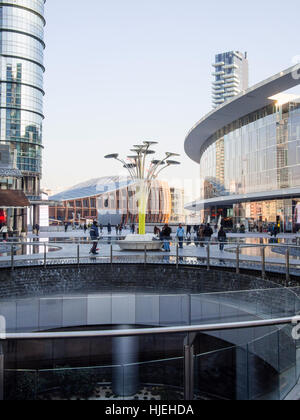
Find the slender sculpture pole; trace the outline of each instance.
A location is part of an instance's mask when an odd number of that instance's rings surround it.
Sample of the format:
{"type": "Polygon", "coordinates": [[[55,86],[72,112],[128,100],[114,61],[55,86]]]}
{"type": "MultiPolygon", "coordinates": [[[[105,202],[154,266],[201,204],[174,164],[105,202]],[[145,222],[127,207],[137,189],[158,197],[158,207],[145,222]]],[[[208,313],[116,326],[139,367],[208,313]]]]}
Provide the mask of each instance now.
{"type": "Polygon", "coordinates": [[[163,170],[173,165],[179,165],[180,162],[168,160],[174,156],[179,156],[178,154],[167,152],[166,153],[164,158],[159,160],[152,160],[149,168],[147,168],[147,157],[155,154],[155,151],[150,150],[150,146],[158,144],[155,142],[151,142],[147,141],[140,145],[135,146],[131,151],[135,153],[135,155],[126,157],[133,163],[128,163],[124,160],[119,158],[119,154],[111,154],[104,157],[107,159],[114,159],[121,163],[128,172],[132,181],[137,183],[137,192],[136,192],[138,204],[139,228],[139,235],[146,235],[146,218],[148,206],[149,195],[151,184],[163,170]]]}

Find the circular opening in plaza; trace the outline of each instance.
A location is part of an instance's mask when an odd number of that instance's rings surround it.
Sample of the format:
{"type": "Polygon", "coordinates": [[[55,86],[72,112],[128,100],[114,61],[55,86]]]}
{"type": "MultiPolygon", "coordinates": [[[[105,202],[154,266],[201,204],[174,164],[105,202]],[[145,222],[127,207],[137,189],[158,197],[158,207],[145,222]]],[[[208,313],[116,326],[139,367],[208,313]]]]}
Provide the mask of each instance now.
{"type": "Polygon", "coordinates": [[[250,270],[239,273],[219,267],[207,271],[207,267],[189,265],[121,263],[68,264],[52,264],[48,266],[22,266],[1,268],[0,299],[1,312],[6,322],[6,338],[2,346],[2,358],[4,366],[4,399],[56,400],[75,399],[108,400],[138,400],[151,401],[196,399],[203,400],[237,400],[284,399],[296,385],[298,370],[298,342],[294,336],[292,323],[278,320],[293,318],[300,310],[300,289],[295,282],[292,288],[283,287],[278,278],[263,279],[250,270]]]}

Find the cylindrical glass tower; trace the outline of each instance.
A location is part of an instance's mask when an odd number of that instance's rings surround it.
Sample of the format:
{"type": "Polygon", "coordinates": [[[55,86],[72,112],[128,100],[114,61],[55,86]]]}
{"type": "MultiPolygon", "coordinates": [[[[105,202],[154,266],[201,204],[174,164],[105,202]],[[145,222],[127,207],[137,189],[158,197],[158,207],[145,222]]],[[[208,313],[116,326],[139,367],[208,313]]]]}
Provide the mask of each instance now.
{"type": "Polygon", "coordinates": [[[45,25],[44,12],[44,4],[46,0],[0,0],[0,111],[0,142],[12,145],[17,151],[17,165],[24,175],[23,184],[23,190],[31,200],[38,200],[40,193],[40,182],[42,171],[42,147],[43,97],[43,75],[45,70],[43,65],[44,43],[44,29],[45,25]]]}

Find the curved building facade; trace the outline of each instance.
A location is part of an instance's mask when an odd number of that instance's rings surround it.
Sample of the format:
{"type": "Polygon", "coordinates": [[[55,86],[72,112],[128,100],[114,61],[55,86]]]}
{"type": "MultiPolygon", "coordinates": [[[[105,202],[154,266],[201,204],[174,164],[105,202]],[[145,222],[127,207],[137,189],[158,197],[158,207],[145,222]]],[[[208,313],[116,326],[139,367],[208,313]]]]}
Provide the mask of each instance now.
{"type": "MultiPolygon", "coordinates": [[[[50,208],[50,223],[80,223],[89,222],[98,219],[101,224],[105,225],[111,223],[112,225],[134,223],[138,222],[138,209],[137,205],[138,199],[138,192],[137,185],[127,178],[115,177],[106,177],[92,180],[78,185],[68,190],[49,198],[62,204],[50,208]]],[[[167,182],[163,181],[153,181],[151,187],[146,218],[146,223],[166,223],[170,220],[172,205],[170,188],[167,182]]]]}
{"type": "Polygon", "coordinates": [[[23,190],[32,201],[40,199],[40,182],[42,171],[42,136],[43,108],[43,76],[44,72],[43,59],[45,45],[44,40],[44,28],[45,24],[44,13],[44,6],[45,0],[6,0],[0,2],[0,69],[1,75],[0,90],[0,142],[8,144],[17,151],[17,164],[23,175],[23,190]]]}
{"type": "Polygon", "coordinates": [[[200,164],[201,198],[187,207],[191,210],[201,211],[202,222],[223,220],[230,227],[241,224],[261,230],[267,229],[270,224],[278,223],[283,231],[294,231],[300,229],[300,99],[293,95],[281,93],[300,83],[300,78],[293,67],[255,86],[214,111],[200,121],[191,131],[186,139],[185,148],[188,155],[200,164]]]}

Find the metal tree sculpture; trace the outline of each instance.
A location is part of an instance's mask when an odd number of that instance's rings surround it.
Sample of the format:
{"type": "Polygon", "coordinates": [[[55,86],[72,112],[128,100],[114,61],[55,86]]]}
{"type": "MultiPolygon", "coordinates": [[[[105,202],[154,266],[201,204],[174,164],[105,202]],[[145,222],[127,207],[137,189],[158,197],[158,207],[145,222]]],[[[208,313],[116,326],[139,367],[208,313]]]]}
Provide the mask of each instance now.
{"type": "Polygon", "coordinates": [[[147,158],[157,153],[149,148],[159,143],[145,140],[142,145],[135,145],[131,151],[136,154],[127,157],[130,163],[127,163],[125,159],[120,159],[118,154],[111,154],[104,157],[107,159],[114,159],[120,162],[129,173],[130,177],[137,186],[138,200],[139,226],[139,235],[145,235],[146,231],[146,217],[149,195],[152,181],[154,181],[162,171],[173,165],[180,165],[180,163],[169,158],[181,156],[175,153],[166,152],[165,157],[160,160],[152,160],[149,168],[147,158]]]}

